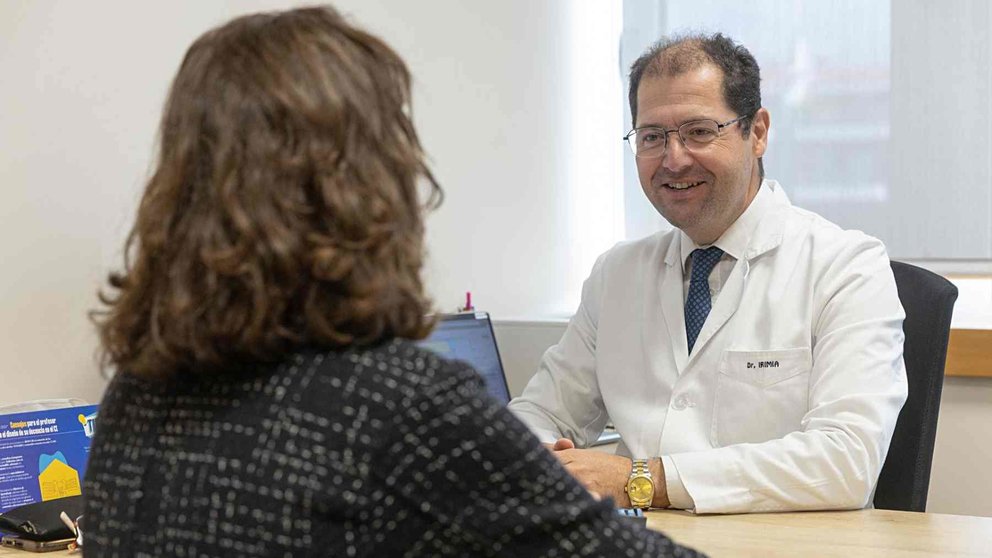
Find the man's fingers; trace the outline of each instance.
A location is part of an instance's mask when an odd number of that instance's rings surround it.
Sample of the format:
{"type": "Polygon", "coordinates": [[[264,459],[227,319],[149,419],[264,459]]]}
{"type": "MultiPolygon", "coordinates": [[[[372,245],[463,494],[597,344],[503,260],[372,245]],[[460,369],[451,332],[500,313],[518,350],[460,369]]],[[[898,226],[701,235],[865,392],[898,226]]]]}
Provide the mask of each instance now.
{"type": "Polygon", "coordinates": [[[553,447],[553,451],[558,451],[570,449],[575,449],[575,444],[570,439],[564,438],[559,438],[555,443],[553,447]]]}

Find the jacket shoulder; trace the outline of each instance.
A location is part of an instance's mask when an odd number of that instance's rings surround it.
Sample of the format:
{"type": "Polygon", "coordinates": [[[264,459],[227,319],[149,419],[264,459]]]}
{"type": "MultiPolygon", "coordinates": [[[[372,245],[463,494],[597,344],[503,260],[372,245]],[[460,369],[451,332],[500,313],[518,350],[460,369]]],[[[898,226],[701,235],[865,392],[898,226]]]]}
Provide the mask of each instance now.
{"type": "Polygon", "coordinates": [[[877,238],[857,229],[845,229],[833,222],[812,211],[792,206],[786,230],[786,238],[797,238],[806,237],[814,249],[814,256],[819,255],[829,258],[835,258],[845,254],[849,255],[867,252],[871,252],[887,256],[884,244],[877,238]]]}
{"type": "Polygon", "coordinates": [[[674,243],[678,242],[678,229],[663,231],[635,240],[620,241],[609,250],[602,254],[597,262],[597,267],[613,267],[617,266],[624,267],[632,263],[663,261],[674,243]]]}

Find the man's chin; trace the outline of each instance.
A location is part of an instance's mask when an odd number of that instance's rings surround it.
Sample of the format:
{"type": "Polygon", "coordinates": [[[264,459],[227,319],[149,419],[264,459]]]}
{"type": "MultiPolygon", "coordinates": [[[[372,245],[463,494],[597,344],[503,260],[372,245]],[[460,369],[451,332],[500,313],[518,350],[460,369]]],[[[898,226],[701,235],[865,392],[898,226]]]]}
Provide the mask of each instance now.
{"type": "Polygon", "coordinates": [[[667,215],[663,212],[662,215],[673,227],[682,231],[698,245],[706,245],[716,240],[712,239],[707,240],[708,233],[701,225],[705,224],[706,220],[702,217],[696,214],[691,216],[681,215],[667,215]]]}
{"type": "Polygon", "coordinates": [[[676,211],[670,211],[666,209],[656,208],[665,220],[674,227],[684,231],[692,228],[699,220],[693,215],[686,215],[685,213],[676,211]]]}

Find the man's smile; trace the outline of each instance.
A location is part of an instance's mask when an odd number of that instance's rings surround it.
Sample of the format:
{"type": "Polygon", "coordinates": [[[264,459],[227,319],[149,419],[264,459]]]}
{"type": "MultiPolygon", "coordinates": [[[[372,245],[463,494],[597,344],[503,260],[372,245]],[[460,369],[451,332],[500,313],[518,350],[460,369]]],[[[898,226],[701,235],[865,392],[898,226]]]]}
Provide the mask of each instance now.
{"type": "Polygon", "coordinates": [[[699,181],[695,182],[679,182],[663,183],[662,186],[672,189],[677,190],[683,190],[697,186],[704,183],[704,181],[699,181]]]}

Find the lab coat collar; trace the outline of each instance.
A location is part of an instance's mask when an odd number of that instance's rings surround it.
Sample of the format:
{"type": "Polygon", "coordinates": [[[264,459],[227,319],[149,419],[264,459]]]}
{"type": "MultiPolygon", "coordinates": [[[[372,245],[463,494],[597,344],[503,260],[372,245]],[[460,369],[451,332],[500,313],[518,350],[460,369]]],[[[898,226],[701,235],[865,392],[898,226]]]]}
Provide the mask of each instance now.
{"type": "Polygon", "coordinates": [[[678,270],[670,269],[660,287],[661,291],[663,312],[670,337],[673,341],[674,357],[680,375],[718,330],[732,317],[739,305],[749,270],[751,260],[779,246],[783,237],[784,219],[775,216],[791,205],[785,193],[776,181],[764,180],[757,195],[741,216],[714,244],[735,257],[737,261],[697,338],[693,354],[689,356],[685,334],[682,292],[685,260],[680,256],[684,253],[687,258],[697,246],[683,232],[679,230],[679,242],[670,242],[665,261],[670,268],[678,264],[678,270]]]}

